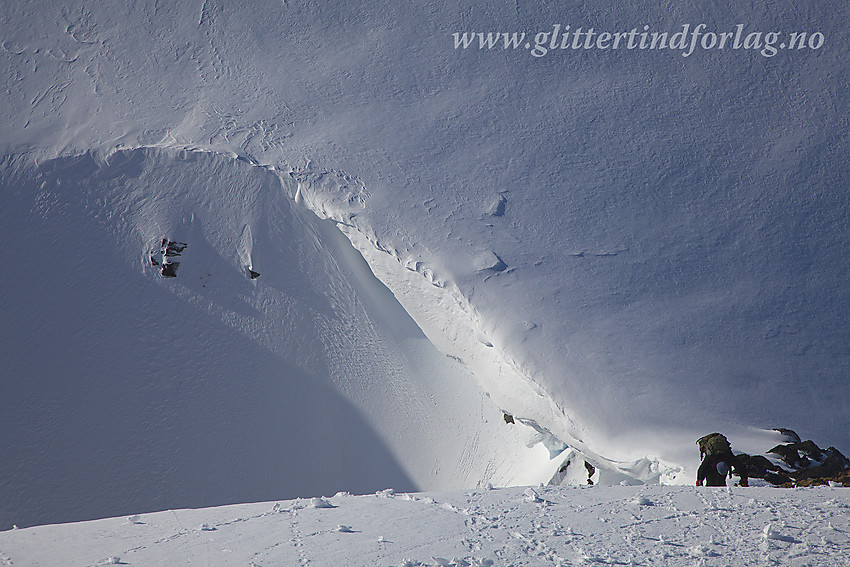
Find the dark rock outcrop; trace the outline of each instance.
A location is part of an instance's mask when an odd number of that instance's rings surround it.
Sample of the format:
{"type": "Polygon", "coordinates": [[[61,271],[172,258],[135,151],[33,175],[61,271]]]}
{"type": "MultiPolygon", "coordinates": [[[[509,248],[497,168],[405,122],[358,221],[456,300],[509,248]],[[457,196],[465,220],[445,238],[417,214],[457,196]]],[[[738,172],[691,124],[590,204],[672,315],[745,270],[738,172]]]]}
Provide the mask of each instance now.
{"type": "Polygon", "coordinates": [[[789,442],[779,445],[769,450],[767,454],[778,456],[785,466],[779,466],[764,456],[740,454],[736,457],[746,469],[749,478],[762,478],[775,486],[788,487],[822,485],[837,481],[844,486],[850,486],[850,460],[834,447],[823,450],[810,440],[803,441],[794,431],[787,429],[777,429],[789,442]]]}

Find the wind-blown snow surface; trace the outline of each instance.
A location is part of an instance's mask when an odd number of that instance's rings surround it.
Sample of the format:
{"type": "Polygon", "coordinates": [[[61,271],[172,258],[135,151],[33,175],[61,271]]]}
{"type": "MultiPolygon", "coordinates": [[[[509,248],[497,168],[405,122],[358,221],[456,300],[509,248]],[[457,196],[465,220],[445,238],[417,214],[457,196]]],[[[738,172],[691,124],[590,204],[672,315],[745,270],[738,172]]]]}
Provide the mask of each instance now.
{"type": "MultiPolygon", "coordinates": [[[[206,504],[250,498],[241,476],[251,469],[274,485],[279,466],[247,466],[257,455],[300,467],[296,479],[355,479],[349,491],[378,469],[400,489],[513,478],[529,472],[526,428],[494,427],[499,408],[543,433],[551,449],[564,441],[604,467],[645,480],[692,480],[696,436],[718,429],[728,434],[737,449],[766,450],[773,440],[762,428],[788,426],[826,446],[849,447],[847,374],[850,369],[848,218],[846,3],[727,6],[538,2],[375,3],[278,1],[157,3],[16,2],[0,19],[0,62],[6,94],[0,102],[4,181],[3,382],[4,484],[28,491],[10,515],[29,514],[43,489],[83,501],[92,496],[62,483],[70,478],[149,479],[149,486],[196,486],[206,504]],[[763,57],[755,51],[639,52],[567,51],[536,59],[527,52],[455,50],[451,33],[469,31],[546,31],[555,23],[618,31],[637,27],[670,32],[701,22],[716,30],[817,31],[826,37],[824,47],[763,57]],[[356,315],[358,301],[384,306],[386,293],[375,281],[359,287],[355,273],[370,275],[332,226],[303,218],[301,206],[335,221],[407,313],[356,315]],[[146,263],[146,251],[163,236],[190,242],[177,282],[158,281],[146,263]],[[407,376],[439,376],[440,384],[415,379],[415,393],[380,394],[395,387],[394,355],[407,360],[407,376]],[[261,379],[295,375],[310,393],[296,396],[261,379]],[[219,451],[210,451],[229,422],[245,428],[219,451]],[[141,407],[162,398],[199,403],[192,409],[141,407]],[[313,447],[312,458],[286,458],[287,443],[313,447]],[[326,415],[363,444],[331,433],[326,415]],[[355,463],[342,452],[376,455],[374,464],[355,463]],[[317,264],[310,272],[287,271],[293,263],[317,264]],[[243,275],[250,264],[264,275],[252,282],[243,275]],[[210,392],[207,379],[213,369],[221,389],[210,392]],[[92,430],[113,441],[89,445],[92,430]],[[161,467],[162,482],[147,476],[148,467],[161,467]],[[96,396],[75,398],[87,382],[96,396]],[[125,159],[128,170],[104,179],[125,159]],[[143,383],[157,396],[134,395],[143,383]],[[237,482],[206,482],[217,473],[237,482]],[[198,151],[238,158],[218,161],[198,151]],[[201,160],[200,168],[170,160],[201,160]]],[[[144,509],[183,505],[178,497],[146,495],[144,509]]],[[[129,483],[94,496],[114,504],[137,486],[129,483]]]]}
{"type": "Polygon", "coordinates": [[[44,526],[0,533],[0,564],[20,566],[126,564],[136,566],[204,565],[265,567],[302,565],[399,567],[434,566],[448,567],[609,565],[706,566],[750,565],[817,566],[847,566],[850,553],[850,490],[839,488],[780,490],[768,488],[737,489],[651,486],[619,487],[514,489],[408,495],[383,491],[371,496],[338,495],[332,498],[303,499],[197,510],[180,510],[65,525],[44,526]]]}

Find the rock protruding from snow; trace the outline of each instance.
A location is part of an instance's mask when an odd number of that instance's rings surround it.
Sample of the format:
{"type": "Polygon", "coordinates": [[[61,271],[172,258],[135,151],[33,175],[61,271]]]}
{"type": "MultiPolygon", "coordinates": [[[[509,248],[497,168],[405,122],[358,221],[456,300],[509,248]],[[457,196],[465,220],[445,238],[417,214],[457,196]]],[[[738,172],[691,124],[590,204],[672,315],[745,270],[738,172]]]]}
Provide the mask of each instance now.
{"type": "Polygon", "coordinates": [[[779,430],[789,442],[778,445],[769,450],[766,456],[741,454],[736,456],[746,469],[749,477],[763,479],[776,486],[788,487],[797,486],[827,485],[833,482],[850,487],[850,460],[834,447],[823,450],[812,440],[800,441],[800,436],[790,429],[779,430]]]}
{"type": "Polygon", "coordinates": [[[163,277],[176,278],[180,262],[174,260],[174,258],[179,257],[188,245],[187,243],[173,241],[167,238],[162,238],[159,249],[150,251],[149,257],[151,265],[160,267],[160,273],[163,277]]]}

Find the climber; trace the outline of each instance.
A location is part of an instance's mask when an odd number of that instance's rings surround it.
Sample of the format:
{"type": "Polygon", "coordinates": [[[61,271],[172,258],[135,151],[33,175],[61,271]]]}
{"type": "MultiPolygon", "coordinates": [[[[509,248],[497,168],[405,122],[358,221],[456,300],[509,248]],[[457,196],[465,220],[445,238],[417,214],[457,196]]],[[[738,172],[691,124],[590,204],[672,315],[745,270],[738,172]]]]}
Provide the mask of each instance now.
{"type": "Polygon", "coordinates": [[[739,486],[748,486],[748,479],[745,467],[732,452],[731,446],[725,436],[719,433],[713,433],[699,439],[697,443],[700,448],[700,454],[702,461],[697,472],[696,486],[702,486],[704,482],[706,486],[726,486],[726,477],[731,476],[732,472],[740,477],[739,486]]]}

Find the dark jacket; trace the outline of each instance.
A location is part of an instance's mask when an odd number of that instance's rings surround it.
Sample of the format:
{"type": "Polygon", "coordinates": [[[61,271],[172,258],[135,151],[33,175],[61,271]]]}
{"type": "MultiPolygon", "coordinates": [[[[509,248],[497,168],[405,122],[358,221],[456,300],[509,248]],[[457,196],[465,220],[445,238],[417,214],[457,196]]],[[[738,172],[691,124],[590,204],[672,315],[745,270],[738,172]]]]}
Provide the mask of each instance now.
{"type": "Polygon", "coordinates": [[[704,481],[706,486],[726,486],[726,477],[731,476],[732,472],[741,477],[741,486],[747,486],[747,478],[746,469],[732,453],[729,452],[716,454],[707,455],[702,462],[697,472],[697,485],[702,485],[704,481]]]}

